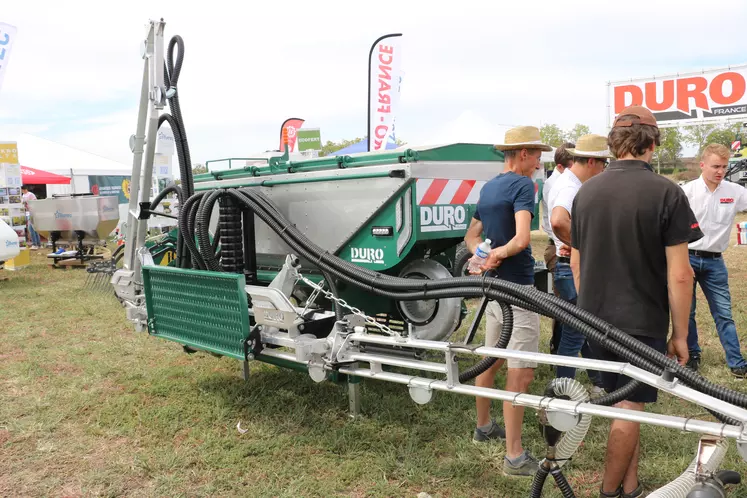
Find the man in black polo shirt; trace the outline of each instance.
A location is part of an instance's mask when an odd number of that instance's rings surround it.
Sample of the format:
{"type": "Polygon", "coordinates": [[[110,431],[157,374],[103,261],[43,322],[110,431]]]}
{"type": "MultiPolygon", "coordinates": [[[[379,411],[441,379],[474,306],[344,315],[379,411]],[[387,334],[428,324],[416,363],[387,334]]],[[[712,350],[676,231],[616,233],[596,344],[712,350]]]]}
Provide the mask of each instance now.
{"type": "MultiPolygon", "coordinates": [[[[612,153],[618,160],[611,163],[605,172],[585,182],[574,199],[572,210],[571,260],[578,297],[578,306],[601,318],[662,353],[668,352],[684,365],[688,358],[687,333],[694,274],[689,264],[688,243],[702,237],[684,192],[673,182],[654,173],[649,163],[660,138],[658,126],[651,112],[639,105],[624,109],[617,117],[607,139],[612,153]],[[667,343],[670,309],[674,334],[667,343]]],[[[640,423],[613,419],[608,440],[604,477],[600,497],[638,497],[643,491],[637,477],[640,423]]],[[[655,388],[645,385],[616,406],[643,411],[645,403],[655,402],[658,396],[655,388]]],[[[629,377],[601,372],[605,390],[611,392],[628,383],[629,377]]],[[[599,359],[625,361],[595,343],[594,349],[599,359]]]]}

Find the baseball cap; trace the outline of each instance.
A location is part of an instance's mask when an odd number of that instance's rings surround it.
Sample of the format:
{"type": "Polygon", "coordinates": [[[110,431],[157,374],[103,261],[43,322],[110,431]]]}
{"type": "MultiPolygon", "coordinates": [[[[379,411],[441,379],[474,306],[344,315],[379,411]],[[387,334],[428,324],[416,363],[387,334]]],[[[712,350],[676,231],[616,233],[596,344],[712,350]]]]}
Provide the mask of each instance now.
{"type": "Polygon", "coordinates": [[[651,126],[658,128],[658,125],[656,119],[650,110],[642,106],[636,106],[630,106],[622,110],[616,117],[612,127],[628,127],[637,124],[651,126]],[[622,122],[619,120],[624,116],[636,116],[638,119],[627,120],[622,122]]]}

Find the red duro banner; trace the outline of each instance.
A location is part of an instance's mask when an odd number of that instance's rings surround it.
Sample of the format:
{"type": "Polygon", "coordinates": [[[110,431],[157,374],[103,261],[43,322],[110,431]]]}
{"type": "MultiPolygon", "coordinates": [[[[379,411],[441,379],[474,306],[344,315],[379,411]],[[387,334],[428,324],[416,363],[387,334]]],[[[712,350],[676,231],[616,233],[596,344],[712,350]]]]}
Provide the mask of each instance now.
{"type": "Polygon", "coordinates": [[[661,126],[671,126],[704,122],[747,119],[747,66],[733,66],[723,69],[702,71],[697,73],[673,75],[609,83],[609,110],[608,119],[610,124],[621,110],[630,105],[642,105],[653,112],[661,126]]]}

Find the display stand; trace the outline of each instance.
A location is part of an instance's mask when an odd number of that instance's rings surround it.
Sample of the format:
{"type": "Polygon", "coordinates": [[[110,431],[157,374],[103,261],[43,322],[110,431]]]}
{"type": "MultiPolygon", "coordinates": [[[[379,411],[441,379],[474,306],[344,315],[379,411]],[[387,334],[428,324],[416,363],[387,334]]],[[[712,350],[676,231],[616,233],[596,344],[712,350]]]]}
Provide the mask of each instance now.
{"type": "Polygon", "coordinates": [[[21,188],[22,184],[21,169],[18,158],[17,142],[0,142],[0,218],[14,230],[17,236],[21,252],[17,257],[5,263],[5,270],[18,270],[27,266],[30,262],[29,251],[26,241],[26,212],[23,202],[21,188]]]}

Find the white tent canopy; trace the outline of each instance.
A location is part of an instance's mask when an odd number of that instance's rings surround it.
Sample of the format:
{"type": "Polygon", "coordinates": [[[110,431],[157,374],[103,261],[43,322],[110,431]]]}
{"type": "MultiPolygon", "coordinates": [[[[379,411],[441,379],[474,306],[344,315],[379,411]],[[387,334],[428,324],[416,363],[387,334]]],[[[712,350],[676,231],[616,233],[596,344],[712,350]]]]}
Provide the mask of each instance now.
{"type": "Polygon", "coordinates": [[[18,152],[21,165],[38,169],[69,177],[75,174],[97,174],[130,175],[132,168],[131,164],[124,164],[110,159],[25,133],[21,133],[18,139],[18,152]]]}

